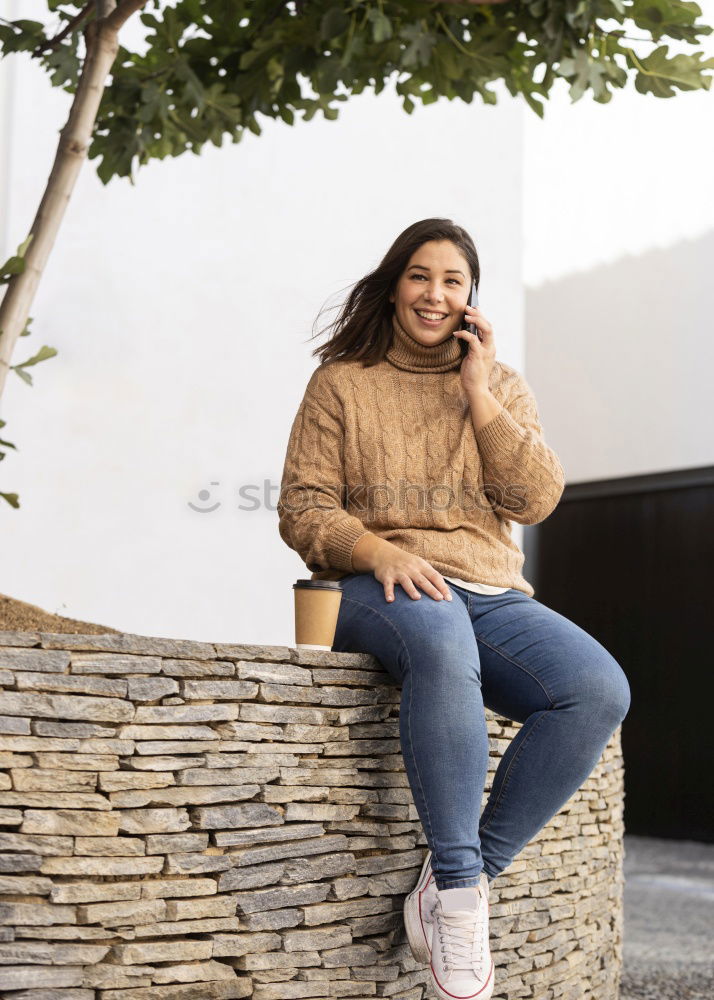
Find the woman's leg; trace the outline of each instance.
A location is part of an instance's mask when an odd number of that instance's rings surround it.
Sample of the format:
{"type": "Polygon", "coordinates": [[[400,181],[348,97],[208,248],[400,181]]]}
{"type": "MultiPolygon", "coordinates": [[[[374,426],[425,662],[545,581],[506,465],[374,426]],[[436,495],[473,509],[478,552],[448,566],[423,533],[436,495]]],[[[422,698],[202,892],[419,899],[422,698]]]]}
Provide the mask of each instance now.
{"type": "Polygon", "coordinates": [[[625,716],[630,704],[630,688],[623,670],[606,649],[579,626],[520,591],[511,589],[502,595],[486,596],[471,593],[466,601],[480,653],[484,704],[499,715],[523,724],[498,765],[488,802],[480,819],[479,834],[486,873],[491,879],[509,866],[519,852],[560,809],[590,775],[612,735],[625,716]]]}
{"type": "Polygon", "coordinates": [[[393,603],[385,601],[383,585],[371,574],[361,573],[341,578],[343,592],[333,648],[337,651],[367,652],[374,655],[402,688],[400,712],[401,749],[413,797],[432,855],[432,868],[438,889],[477,885],[483,866],[478,837],[479,818],[487,771],[488,742],[481,688],[479,652],[462,590],[452,589],[453,599],[438,601],[424,593],[415,601],[400,587],[395,587],[393,603]]]}

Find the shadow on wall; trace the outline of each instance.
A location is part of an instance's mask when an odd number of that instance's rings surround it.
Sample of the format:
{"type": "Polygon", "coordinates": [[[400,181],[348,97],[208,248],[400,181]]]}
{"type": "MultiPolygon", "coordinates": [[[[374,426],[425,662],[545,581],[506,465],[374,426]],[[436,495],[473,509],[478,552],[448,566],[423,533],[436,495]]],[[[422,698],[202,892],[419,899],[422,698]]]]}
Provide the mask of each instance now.
{"type": "Polygon", "coordinates": [[[710,378],[714,363],[714,339],[709,334],[714,306],[714,286],[711,263],[714,258],[714,231],[637,255],[626,255],[610,263],[526,291],[526,373],[537,397],[546,435],[565,466],[568,483],[713,464],[714,454],[711,431],[710,378]]]}

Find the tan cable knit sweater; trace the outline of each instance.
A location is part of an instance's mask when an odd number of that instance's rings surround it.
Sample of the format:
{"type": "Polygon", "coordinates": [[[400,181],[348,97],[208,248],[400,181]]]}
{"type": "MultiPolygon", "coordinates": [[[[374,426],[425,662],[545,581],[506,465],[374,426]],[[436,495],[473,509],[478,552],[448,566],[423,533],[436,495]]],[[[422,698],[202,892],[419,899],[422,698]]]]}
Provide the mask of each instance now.
{"type": "Polygon", "coordinates": [[[350,558],[355,543],[367,530],[427,560],[444,576],[520,590],[533,597],[534,589],[521,574],[524,556],[512,538],[510,520],[532,525],[545,519],[557,505],[564,488],[564,472],[556,455],[545,443],[532,391],[518,371],[496,359],[488,387],[505,409],[475,434],[468,399],[460,383],[460,341],[456,337],[426,348],[408,335],[394,317],[394,338],[384,360],[366,369],[360,361],[338,361],[320,365],[311,375],[289,435],[278,507],[280,538],[300,555],[315,579],[337,580],[354,571],[350,558]]]}

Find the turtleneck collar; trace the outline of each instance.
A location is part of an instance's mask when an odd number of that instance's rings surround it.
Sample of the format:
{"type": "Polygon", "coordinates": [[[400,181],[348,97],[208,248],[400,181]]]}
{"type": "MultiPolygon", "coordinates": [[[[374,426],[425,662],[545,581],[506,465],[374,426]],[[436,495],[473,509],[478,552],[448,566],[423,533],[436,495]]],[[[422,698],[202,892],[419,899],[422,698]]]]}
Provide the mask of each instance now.
{"type": "Polygon", "coordinates": [[[385,357],[390,363],[401,369],[412,372],[429,373],[444,372],[459,367],[462,359],[461,354],[460,339],[450,335],[447,340],[439,344],[428,346],[423,345],[410,336],[403,328],[394,313],[392,318],[393,338],[385,357]]]}

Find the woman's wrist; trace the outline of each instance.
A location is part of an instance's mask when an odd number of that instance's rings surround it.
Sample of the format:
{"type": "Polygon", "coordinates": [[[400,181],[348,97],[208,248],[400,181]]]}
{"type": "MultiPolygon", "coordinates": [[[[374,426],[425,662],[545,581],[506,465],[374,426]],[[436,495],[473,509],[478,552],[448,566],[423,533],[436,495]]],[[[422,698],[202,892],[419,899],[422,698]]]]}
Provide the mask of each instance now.
{"type": "Polygon", "coordinates": [[[476,434],[500,413],[503,407],[487,386],[469,392],[468,397],[472,422],[476,434]]]}
{"type": "Polygon", "coordinates": [[[368,531],[357,540],[352,550],[352,565],[355,572],[360,572],[371,571],[375,568],[377,555],[384,546],[392,544],[386,540],[381,538],[373,533],[368,531]]]}

